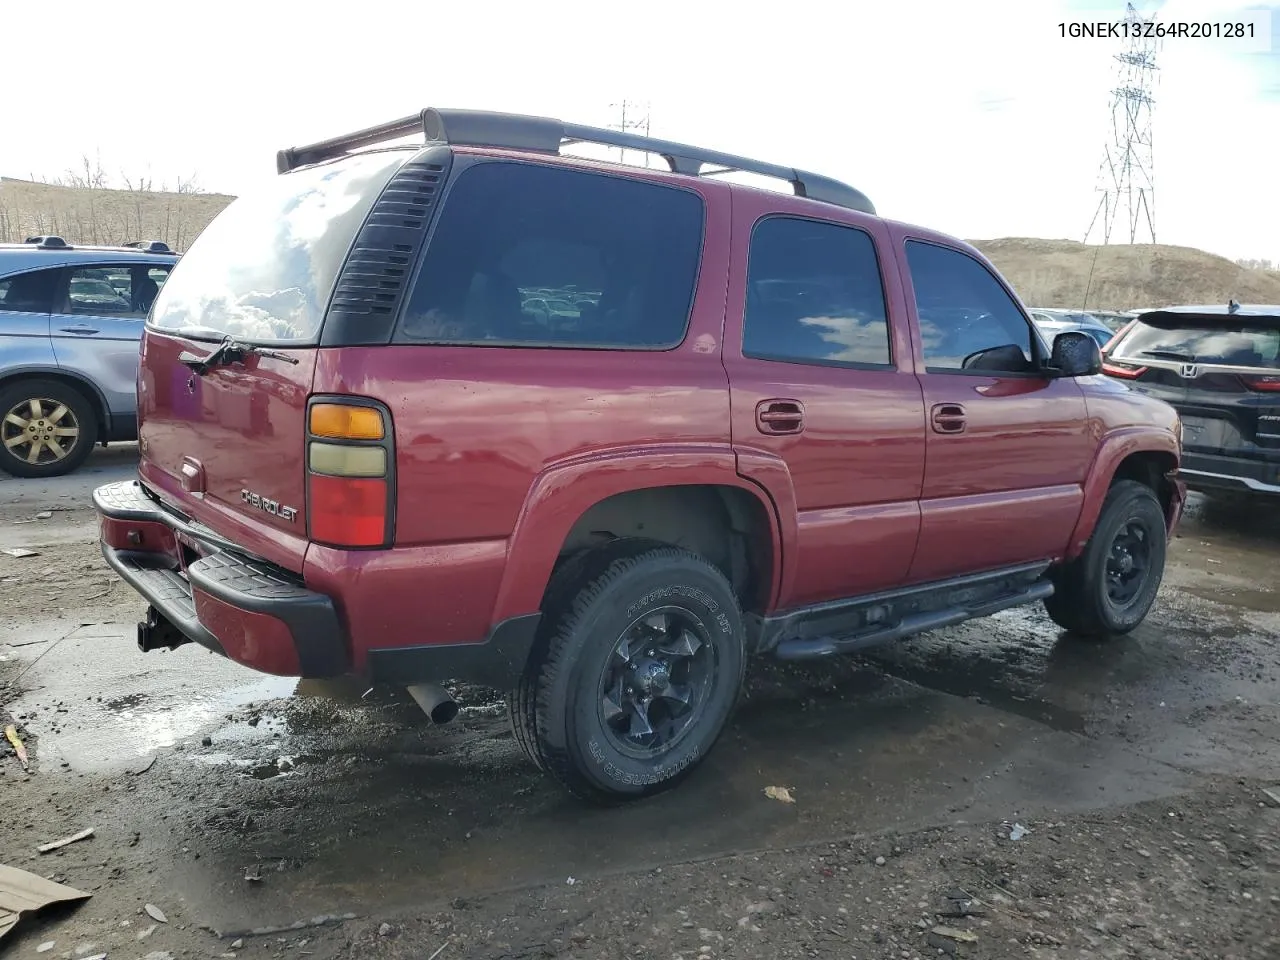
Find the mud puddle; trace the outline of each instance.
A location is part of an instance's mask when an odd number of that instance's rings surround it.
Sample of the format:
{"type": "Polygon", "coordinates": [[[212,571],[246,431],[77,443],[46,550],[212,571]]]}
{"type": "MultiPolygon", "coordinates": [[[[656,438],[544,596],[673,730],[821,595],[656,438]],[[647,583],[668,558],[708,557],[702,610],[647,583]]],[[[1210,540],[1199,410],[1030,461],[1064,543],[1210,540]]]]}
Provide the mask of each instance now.
{"type": "Polygon", "coordinates": [[[974,702],[909,684],[848,660],[812,669],[764,667],[753,672],[749,694],[715,750],[679,789],[620,809],[600,809],[575,800],[531,767],[510,738],[505,717],[465,714],[447,728],[400,721],[394,704],[345,711],[322,699],[277,702],[287,734],[237,750],[190,747],[168,765],[178,789],[193,794],[185,822],[174,827],[200,854],[173,882],[202,920],[221,930],[244,929],[263,918],[379,909],[533,884],[554,883],[711,857],[726,853],[987,816],[1024,817],[1038,809],[1092,808],[1100,802],[1165,796],[1187,784],[1178,771],[974,702]],[[781,802],[765,793],[767,786],[786,786],[795,803],[781,802]],[[266,869],[266,880],[246,882],[242,876],[266,869]]]}
{"type": "Polygon", "coordinates": [[[239,707],[292,694],[299,681],[255,673],[207,652],[184,648],[172,653],[142,655],[136,647],[134,622],[79,625],[56,622],[33,624],[5,653],[19,663],[18,696],[9,698],[4,706],[24,727],[35,732],[31,750],[39,772],[111,773],[136,768],[140,762],[225,723],[227,716],[239,707]]]}

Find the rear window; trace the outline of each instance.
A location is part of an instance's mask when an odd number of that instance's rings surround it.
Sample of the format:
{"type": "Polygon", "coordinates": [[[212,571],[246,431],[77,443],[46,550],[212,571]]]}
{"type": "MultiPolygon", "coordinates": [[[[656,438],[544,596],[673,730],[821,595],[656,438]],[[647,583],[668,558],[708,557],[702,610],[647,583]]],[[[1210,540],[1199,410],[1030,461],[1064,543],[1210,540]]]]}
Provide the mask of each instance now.
{"type": "Polygon", "coordinates": [[[485,345],[546,346],[628,349],[665,349],[681,343],[687,326],[699,268],[704,206],[697,193],[627,178],[527,163],[488,160],[461,172],[449,192],[401,323],[399,338],[409,342],[485,345]]]}
{"type": "Polygon", "coordinates": [[[1140,320],[1112,352],[1116,359],[1162,359],[1201,364],[1215,364],[1269,369],[1280,367],[1280,320],[1261,323],[1225,318],[1221,321],[1188,319],[1140,320]]]}
{"type": "Polygon", "coordinates": [[[337,274],[361,225],[388,180],[412,153],[403,150],[360,154],[337,162],[274,177],[255,192],[236,199],[206,227],[179,262],[157,296],[149,322],[154,327],[197,338],[218,339],[228,335],[251,342],[305,343],[317,337],[337,274]]]}

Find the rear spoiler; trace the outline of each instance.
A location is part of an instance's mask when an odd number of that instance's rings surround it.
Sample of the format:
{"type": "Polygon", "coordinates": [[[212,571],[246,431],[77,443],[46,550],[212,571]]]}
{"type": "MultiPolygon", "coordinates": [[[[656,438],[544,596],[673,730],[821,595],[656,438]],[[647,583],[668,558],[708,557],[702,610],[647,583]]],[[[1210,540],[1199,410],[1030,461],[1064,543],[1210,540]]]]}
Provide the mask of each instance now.
{"type": "Polygon", "coordinates": [[[1149,322],[1192,320],[1207,322],[1229,321],[1238,322],[1280,323],[1280,305],[1255,305],[1241,306],[1233,301],[1226,309],[1214,307],[1199,308],[1193,307],[1169,307],[1146,311],[1135,316],[1135,320],[1149,322]]]}

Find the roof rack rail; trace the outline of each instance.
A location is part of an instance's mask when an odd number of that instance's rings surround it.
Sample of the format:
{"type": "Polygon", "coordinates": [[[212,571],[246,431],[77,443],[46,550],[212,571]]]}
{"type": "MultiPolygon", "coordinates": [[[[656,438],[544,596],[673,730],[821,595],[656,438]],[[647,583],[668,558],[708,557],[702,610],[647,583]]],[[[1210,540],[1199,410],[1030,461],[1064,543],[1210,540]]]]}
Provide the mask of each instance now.
{"type": "Polygon", "coordinates": [[[62,237],[54,235],[41,235],[41,236],[26,237],[24,243],[36,245],[39,249],[65,249],[70,247],[62,237]]]}
{"type": "Polygon", "coordinates": [[[160,253],[172,253],[171,249],[165,242],[158,240],[140,241],[131,241],[121,244],[121,247],[137,249],[143,252],[160,253]]]}
{"type": "Polygon", "coordinates": [[[559,154],[562,145],[590,143],[653,153],[664,158],[672,172],[701,177],[732,171],[747,172],[789,181],[796,195],[875,215],[875,208],[867,196],[844,183],[813,173],[693,146],[609,129],[568,123],[549,118],[475,110],[427,108],[420,113],[311,144],[277,151],[277,173],[283,174],[297,168],[341,156],[351,150],[422,133],[427,143],[477,146],[559,154]],[[708,165],[718,169],[703,170],[708,165]]]}

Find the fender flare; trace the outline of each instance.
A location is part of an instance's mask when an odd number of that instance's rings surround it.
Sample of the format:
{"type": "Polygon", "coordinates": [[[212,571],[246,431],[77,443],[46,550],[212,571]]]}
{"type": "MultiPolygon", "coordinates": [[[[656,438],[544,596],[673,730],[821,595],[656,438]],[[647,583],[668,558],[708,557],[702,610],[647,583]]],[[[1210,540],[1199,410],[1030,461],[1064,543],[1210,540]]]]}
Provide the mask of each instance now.
{"type": "Polygon", "coordinates": [[[1172,457],[1176,466],[1180,461],[1180,443],[1173,434],[1153,431],[1150,427],[1139,426],[1118,429],[1104,436],[1099,445],[1084,484],[1084,496],[1080,515],[1067,546],[1063,561],[1071,561],[1083,552],[1094,529],[1113,478],[1121,462],[1135,453],[1167,454],[1172,457]]]}
{"type": "MultiPolygon", "coordinates": [[[[690,485],[716,485],[733,487],[751,494],[762,507],[769,522],[773,559],[770,605],[779,594],[783,573],[783,528],[779,522],[779,508],[770,492],[737,472],[737,457],[729,445],[685,444],[597,452],[557,463],[543,470],[532,483],[508,542],[505,567],[494,605],[492,622],[496,624],[513,617],[538,611],[561,547],[574,525],[594,505],[614,495],[647,488],[690,485]]],[[[795,526],[792,508],[792,533],[795,526]]]]}

